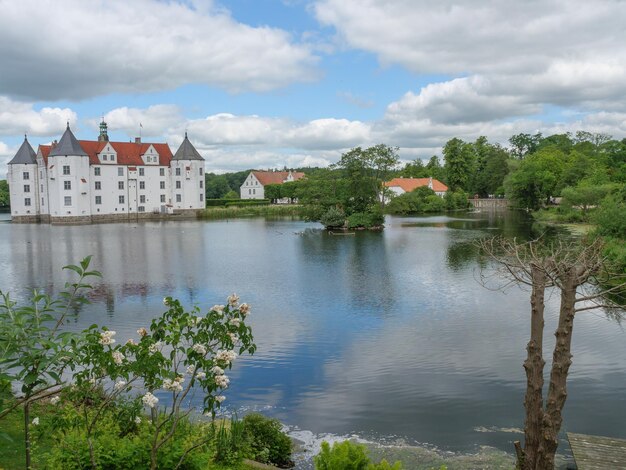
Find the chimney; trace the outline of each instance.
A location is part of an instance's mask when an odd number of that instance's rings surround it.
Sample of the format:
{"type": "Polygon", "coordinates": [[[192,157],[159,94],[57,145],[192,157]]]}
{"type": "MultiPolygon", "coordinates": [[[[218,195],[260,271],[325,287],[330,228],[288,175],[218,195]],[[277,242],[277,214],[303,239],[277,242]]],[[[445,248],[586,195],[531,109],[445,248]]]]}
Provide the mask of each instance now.
{"type": "Polygon", "coordinates": [[[57,142],[58,143],[56,139],[51,143],[51,149],[53,149],[57,146],[57,142]]]}
{"type": "Polygon", "coordinates": [[[137,144],[141,144],[141,137],[135,137],[135,143],[137,144]]]}

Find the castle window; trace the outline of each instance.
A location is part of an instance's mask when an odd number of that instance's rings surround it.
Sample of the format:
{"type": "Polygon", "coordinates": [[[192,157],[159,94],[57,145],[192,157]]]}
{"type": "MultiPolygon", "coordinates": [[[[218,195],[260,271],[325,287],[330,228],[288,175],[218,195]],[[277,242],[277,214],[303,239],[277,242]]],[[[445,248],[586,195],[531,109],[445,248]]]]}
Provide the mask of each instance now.
{"type": "Polygon", "coordinates": [[[145,203],[146,201],[146,196],[144,195],[140,195],[140,203],[145,203]]]}
{"type": "Polygon", "coordinates": [[[122,195],[121,194],[118,198],[119,204],[124,204],[125,200],[124,196],[122,195]]]}
{"type": "Polygon", "coordinates": [[[138,206],[138,212],[145,212],[145,207],[143,206],[138,206]]]}
{"type": "Polygon", "coordinates": [[[124,171],[123,167],[119,167],[118,170],[118,176],[124,176],[124,171]]]}
{"type": "Polygon", "coordinates": [[[165,176],[165,168],[160,168],[160,176],[165,176]]]}
{"type": "Polygon", "coordinates": [[[145,189],[145,183],[144,181],[140,181],[140,189],[145,189]]]}
{"type": "Polygon", "coordinates": [[[166,201],[166,197],[163,193],[161,196],[160,194],[160,201],[161,203],[165,203],[166,201]]]}
{"type": "Polygon", "coordinates": [[[176,189],[181,189],[181,181],[176,181],[176,189]]]}
{"type": "Polygon", "coordinates": [[[70,175],[70,166],[68,165],[63,165],[63,175],[70,175]]]}
{"type": "Polygon", "coordinates": [[[31,198],[25,198],[24,201],[24,205],[27,206],[31,206],[31,198]]]}
{"type": "Polygon", "coordinates": [[[123,190],[124,188],[124,183],[123,181],[119,181],[118,184],[118,189],[123,190]]]}
{"type": "Polygon", "coordinates": [[[181,170],[178,166],[178,168],[176,168],[175,175],[177,176],[181,176],[181,170]]]}
{"type": "Polygon", "coordinates": [[[101,172],[100,167],[94,167],[94,175],[96,176],[100,176],[101,174],[101,172]]]}
{"type": "Polygon", "coordinates": [[[67,206],[71,206],[72,204],[72,200],[71,196],[65,196],[64,199],[64,205],[67,206]]]}
{"type": "Polygon", "coordinates": [[[95,196],[95,204],[97,205],[101,205],[102,201],[102,197],[100,196],[95,196]]]}
{"type": "Polygon", "coordinates": [[[202,193],[200,193],[200,201],[201,203],[204,199],[204,194],[202,193]]]}
{"type": "Polygon", "coordinates": [[[160,181],[160,189],[165,189],[165,181],[160,181]]]}
{"type": "Polygon", "coordinates": [[[28,185],[24,185],[24,191],[25,193],[29,193],[30,191],[30,185],[26,184],[28,185]]]}
{"type": "Polygon", "coordinates": [[[181,202],[182,200],[181,194],[176,194],[176,202],[181,202]]]}
{"type": "Polygon", "coordinates": [[[139,176],[144,176],[144,168],[139,168],[139,176]]]}
{"type": "Polygon", "coordinates": [[[71,190],[71,181],[64,181],[64,190],[71,190]]]}
{"type": "Polygon", "coordinates": [[[200,188],[203,188],[203,182],[201,179],[200,184],[200,188]]]}
{"type": "Polygon", "coordinates": [[[29,172],[23,172],[23,180],[27,180],[31,179],[29,177],[29,172]]]}
{"type": "Polygon", "coordinates": [[[199,175],[202,176],[203,172],[203,168],[200,167],[199,170],[199,175]]]}
{"type": "Polygon", "coordinates": [[[101,182],[99,181],[95,181],[95,190],[101,190],[101,182]]]}

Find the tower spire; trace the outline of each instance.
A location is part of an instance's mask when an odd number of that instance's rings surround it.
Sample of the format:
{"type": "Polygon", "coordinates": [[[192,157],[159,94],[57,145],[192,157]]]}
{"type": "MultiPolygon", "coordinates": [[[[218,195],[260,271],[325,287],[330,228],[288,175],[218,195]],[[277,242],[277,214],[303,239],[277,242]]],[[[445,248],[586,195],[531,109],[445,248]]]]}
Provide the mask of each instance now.
{"type": "Polygon", "coordinates": [[[103,114],[102,119],[102,120],[99,126],[100,130],[100,133],[98,137],[98,141],[101,142],[105,141],[108,142],[109,140],[106,121],[105,123],[104,119],[104,115],[103,114]]]}

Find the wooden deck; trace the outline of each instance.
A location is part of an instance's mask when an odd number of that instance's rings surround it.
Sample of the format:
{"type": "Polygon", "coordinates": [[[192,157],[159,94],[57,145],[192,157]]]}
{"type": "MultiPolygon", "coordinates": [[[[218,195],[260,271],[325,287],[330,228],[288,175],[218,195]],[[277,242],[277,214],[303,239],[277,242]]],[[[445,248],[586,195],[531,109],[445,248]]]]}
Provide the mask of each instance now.
{"type": "Polygon", "coordinates": [[[626,440],[614,438],[586,435],[567,432],[567,435],[578,470],[611,470],[626,469],[626,440]]]}

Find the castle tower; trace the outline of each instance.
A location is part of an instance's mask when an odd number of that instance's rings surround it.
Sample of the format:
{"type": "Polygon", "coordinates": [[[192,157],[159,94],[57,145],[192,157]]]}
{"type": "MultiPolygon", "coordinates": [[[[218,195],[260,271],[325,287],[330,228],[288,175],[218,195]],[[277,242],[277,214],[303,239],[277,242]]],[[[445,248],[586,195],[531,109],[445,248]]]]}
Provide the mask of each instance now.
{"type": "Polygon", "coordinates": [[[105,123],[104,119],[104,115],[100,124],[99,123],[100,132],[98,137],[98,141],[101,142],[105,141],[108,142],[109,140],[106,121],[105,123]]]}
{"type": "Polygon", "coordinates": [[[25,136],[24,141],[13,158],[8,164],[7,180],[9,185],[12,220],[16,222],[35,222],[39,220],[39,209],[38,178],[36,154],[25,136]]]}
{"type": "Polygon", "coordinates": [[[189,140],[186,131],[185,136],[183,141],[171,160],[171,174],[172,202],[175,209],[186,210],[191,210],[204,209],[206,206],[206,200],[204,183],[205,179],[204,172],[204,159],[189,140]]]}
{"type": "Polygon", "coordinates": [[[62,220],[66,221],[85,222],[90,221],[91,211],[89,196],[90,166],[89,157],[72,132],[68,122],[66,130],[57,145],[52,148],[48,156],[48,190],[50,202],[50,217],[52,222],[62,220]]]}

